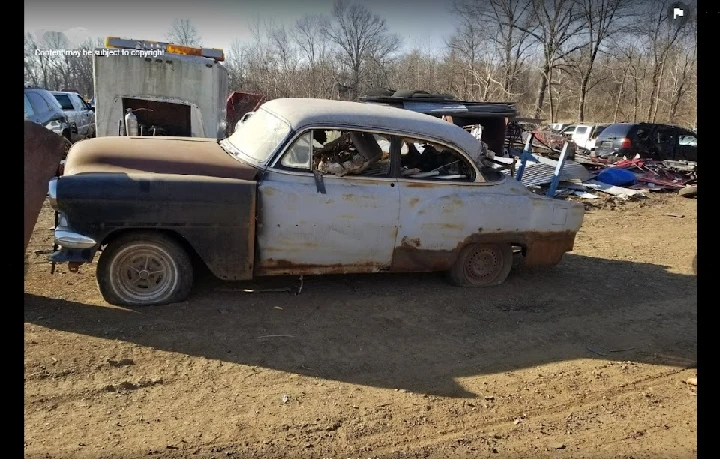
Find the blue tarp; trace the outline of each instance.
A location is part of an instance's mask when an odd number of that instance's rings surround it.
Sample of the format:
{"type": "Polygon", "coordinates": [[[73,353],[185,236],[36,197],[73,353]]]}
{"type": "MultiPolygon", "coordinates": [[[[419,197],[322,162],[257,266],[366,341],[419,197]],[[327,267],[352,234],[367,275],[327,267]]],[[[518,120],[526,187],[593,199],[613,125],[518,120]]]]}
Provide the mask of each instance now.
{"type": "Polygon", "coordinates": [[[597,176],[597,180],[610,185],[619,186],[630,186],[636,183],[636,177],[634,173],[625,169],[619,168],[609,168],[600,172],[597,176]]]}

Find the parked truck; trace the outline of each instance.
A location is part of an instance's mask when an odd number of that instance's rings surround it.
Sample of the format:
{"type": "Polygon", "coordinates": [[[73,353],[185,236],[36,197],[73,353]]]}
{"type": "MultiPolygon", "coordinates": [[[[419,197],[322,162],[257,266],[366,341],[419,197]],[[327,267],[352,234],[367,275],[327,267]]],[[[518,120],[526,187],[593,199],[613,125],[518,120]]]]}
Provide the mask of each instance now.
{"type": "Polygon", "coordinates": [[[98,137],[125,135],[158,136],[182,136],[224,139],[226,133],[226,104],[228,93],[228,73],[223,64],[224,54],[221,49],[199,48],[160,42],[107,37],[106,48],[96,50],[93,61],[94,99],[98,137]],[[137,130],[128,130],[124,118],[130,114],[137,122],[129,126],[137,130]]]}

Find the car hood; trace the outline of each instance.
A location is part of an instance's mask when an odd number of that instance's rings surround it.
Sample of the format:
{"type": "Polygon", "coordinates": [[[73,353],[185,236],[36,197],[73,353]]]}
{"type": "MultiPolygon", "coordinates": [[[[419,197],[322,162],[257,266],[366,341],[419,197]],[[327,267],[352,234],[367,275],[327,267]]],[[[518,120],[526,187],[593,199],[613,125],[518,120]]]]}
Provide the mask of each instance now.
{"type": "Polygon", "coordinates": [[[145,172],[165,174],[192,175],[252,180],[259,170],[232,157],[219,146],[216,139],[208,138],[178,137],[136,137],[110,136],[83,140],[75,144],[69,152],[65,166],[64,175],[102,172],[107,173],[130,173],[145,172]]]}

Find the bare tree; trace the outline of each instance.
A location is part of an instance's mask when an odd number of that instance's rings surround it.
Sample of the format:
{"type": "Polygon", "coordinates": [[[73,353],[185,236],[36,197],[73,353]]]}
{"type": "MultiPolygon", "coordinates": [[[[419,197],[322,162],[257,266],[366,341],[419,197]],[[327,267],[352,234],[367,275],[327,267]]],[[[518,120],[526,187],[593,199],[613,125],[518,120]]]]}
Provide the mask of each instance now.
{"type": "Polygon", "coordinates": [[[660,96],[661,87],[666,68],[667,58],[673,48],[680,38],[687,30],[670,19],[668,7],[672,4],[670,0],[646,2],[644,12],[644,21],[639,22],[638,33],[641,39],[645,41],[646,48],[651,60],[651,88],[648,101],[647,114],[648,121],[654,121],[656,117],[660,96]]]}
{"type": "Polygon", "coordinates": [[[228,51],[225,61],[225,66],[228,71],[229,86],[231,91],[244,88],[245,78],[246,50],[239,40],[233,40],[228,51]]]}
{"type": "Polygon", "coordinates": [[[526,25],[519,25],[518,28],[533,37],[542,50],[541,78],[536,100],[534,117],[540,117],[542,111],[546,90],[552,79],[553,73],[558,63],[569,54],[579,48],[576,43],[573,47],[571,39],[584,27],[575,0],[531,0],[530,10],[531,14],[531,23],[536,24],[532,29],[526,25]]]}
{"type": "Polygon", "coordinates": [[[333,20],[324,30],[325,36],[340,48],[340,57],[343,63],[350,69],[352,76],[352,98],[358,98],[360,87],[361,73],[363,69],[363,63],[369,59],[382,60],[400,48],[400,38],[396,35],[389,33],[384,19],[372,13],[363,4],[351,4],[346,0],[336,0],[333,7],[332,16],[333,20]]]}
{"type": "Polygon", "coordinates": [[[201,43],[201,39],[196,28],[189,19],[175,19],[166,35],[168,41],[182,45],[193,46],[199,46],[201,43]]]}
{"type": "Polygon", "coordinates": [[[318,60],[325,57],[325,44],[322,31],[328,28],[327,18],[323,16],[313,15],[306,15],[298,20],[290,33],[294,41],[295,41],[307,60],[312,69],[318,60]]]}
{"type": "MultiPolygon", "coordinates": [[[[52,69],[54,78],[53,85],[56,89],[64,89],[69,87],[70,81],[70,72],[69,63],[72,58],[66,54],[64,55],[49,56],[48,61],[49,67],[52,69]]],[[[50,50],[65,50],[69,48],[69,41],[64,33],[55,31],[48,31],[43,34],[41,43],[43,48],[50,50]]]]}
{"type": "Polygon", "coordinates": [[[689,33],[685,34],[684,39],[677,48],[674,53],[674,66],[670,69],[671,83],[669,98],[669,111],[668,115],[669,121],[675,123],[679,106],[692,82],[691,74],[697,63],[697,23],[694,17],[688,24],[689,33]]]}
{"type": "Polygon", "coordinates": [[[578,56],[569,67],[576,75],[579,81],[578,94],[578,121],[585,121],[585,109],[587,94],[600,81],[590,82],[592,77],[598,54],[603,50],[608,38],[622,30],[627,21],[633,18],[631,7],[637,3],[632,0],[575,0],[580,15],[585,24],[583,31],[585,35],[585,42],[579,50],[578,56]]]}
{"type": "Polygon", "coordinates": [[[530,14],[531,0],[487,0],[480,2],[473,0],[454,0],[450,9],[465,25],[470,21],[475,23],[477,27],[485,31],[485,39],[494,43],[501,57],[500,64],[503,70],[502,87],[508,97],[513,92],[513,85],[519,74],[521,67],[531,45],[530,32],[535,28],[530,14]]]}
{"type": "Polygon", "coordinates": [[[465,64],[461,70],[463,84],[462,97],[472,99],[478,97],[478,88],[476,84],[477,75],[477,69],[480,59],[482,43],[488,38],[482,35],[483,30],[470,16],[461,16],[459,25],[456,32],[447,40],[446,45],[449,50],[456,52],[461,61],[465,64]]]}
{"type": "Polygon", "coordinates": [[[283,71],[294,71],[297,63],[296,58],[296,53],[294,49],[294,44],[284,25],[269,29],[268,34],[273,51],[276,53],[280,66],[283,71]]]}

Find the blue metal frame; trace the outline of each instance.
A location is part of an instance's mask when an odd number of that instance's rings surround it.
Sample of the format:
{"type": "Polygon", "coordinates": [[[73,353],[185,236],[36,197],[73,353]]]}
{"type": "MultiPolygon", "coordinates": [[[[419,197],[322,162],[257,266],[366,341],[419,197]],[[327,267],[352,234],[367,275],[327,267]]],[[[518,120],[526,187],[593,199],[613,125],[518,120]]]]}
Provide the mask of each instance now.
{"type": "Polygon", "coordinates": [[[529,159],[531,162],[540,163],[532,154],[532,142],[534,138],[534,133],[530,133],[523,152],[520,156],[520,165],[517,172],[516,177],[516,181],[521,181],[522,176],[527,162],[529,159]]]}
{"type": "Polygon", "coordinates": [[[560,180],[560,176],[566,160],[566,156],[569,144],[568,142],[565,142],[560,155],[554,174],[552,181],[547,193],[547,196],[552,197],[554,196],[557,190],[560,180]]]}

